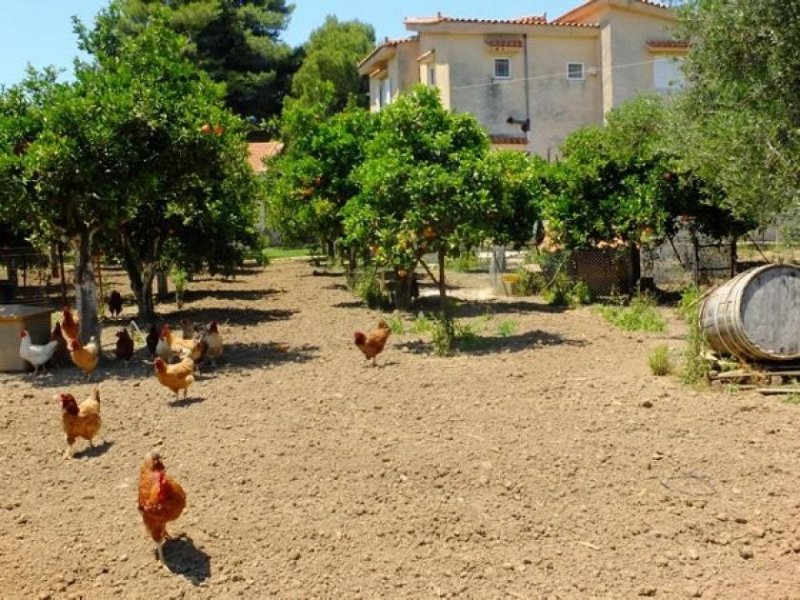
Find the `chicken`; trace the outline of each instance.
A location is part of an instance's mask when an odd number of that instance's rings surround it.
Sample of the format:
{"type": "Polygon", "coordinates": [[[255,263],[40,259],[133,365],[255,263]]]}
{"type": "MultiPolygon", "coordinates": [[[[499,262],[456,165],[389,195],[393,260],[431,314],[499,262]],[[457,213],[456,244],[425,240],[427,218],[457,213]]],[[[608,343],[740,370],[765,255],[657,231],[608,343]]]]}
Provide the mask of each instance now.
{"type": "Polygon", "coordinates": [[[63,310],[63,318],[61,324],[61,329],[69,347],[71,340],[79,340],[79,323],[77,319],[75,319],[70,311],[69,307],[65,306],[63,310]]]}
{"type": "Polygon", "coordinates": [[[74,364],[80,368],[87,376],[87,379],[97,367],[99,359],[99,348],[96,339],[93,335],[85,346],[81,346],[77,340],[70,341],[70,355],[74,364]]]}
{"type": "Polygon", "coordinates": [[[115,349],[115,355],[118,360],[130,361],[134,353],[134,342],[127,329],[126,328],[122,328],[115,334],[117,338],[115,349]]]}
{"type": "Polygon", "coordinates": [[[211,321],[209,324],[205,339],[208,345],[207,356],[215,367],[216,365],[216,360],[222,357],[223,351],[223,340],[221,335],[218,330],[218,325],[216,321],[211,321]]]}
{"type": "Polygon", "coordinates": [[[163,548],[164,539],[169,539],[166,529],[167,523],[178,519],[186,505],[186,495],[181,485],[166,473],[162,459],[158,452],[152,451],[146,455],[140,470],[138,496],[138,509],[142,516],[145,527],[156,544],[157,555],[162,565],[169,570],[164,557],[163,548]]]}
{"type": "Polygon", "coordinates": [[[46,372],[45,364],[53,357],[58,345],[58,340],[53,340],[43,345],[36,345],[32,343],[30,336],[27,330],[24,329],[20,331],[20,343],[19,354],[22,359],[30,363],[34,368],[34,374],[38,374],[39,368],[46,372]]]}
{"type": "Polygon", "coordinates": [[[52,359],[60,366],[71,363],[67,342],[62,332],[60,323],[56,322],[50,335],[50,340],[59,342],[52,359]]]}
{"type": "Polygon", "coordinates": [[[72,448],[75,441],[79,437],[87,440],[90,446],[94,446],[92,440],[99,432],[101,425],[99,388],[95,388],[91,396],[78,405],[73,395],[66,393],[59,394],[53,398],[62,402],[62,425],[66,435],[67,447],[63,455],[64,459],[72,457],[72,448]]]}
{"type": "Polygon", "coordinates": [[[159,339],[160,339],[157,326],[154,324],[152,324],[148,333],[146,337],[146,345],[149,353],[152,358],[156,355],[156,350],[159,339]]]}
{"type": "Polygon", "coordinates": [[[384,320],[380,320],[376,328],[367,334],[358,331],[354,333],[354,343],[362,352],[366,359],[372,359],[372,365],[376,366],[376,356],[382,352],[390,335],[391,331],[388,325],[384,320]]]}
{"type": "Polygon", "coordinates": [[[107,300],[107,304],[111,315],[116,318],[121,314],[123,307],[123,300],[122,296],[118,290],[112,290],[107,300]]]}
{"type": "Polygon", "coordinates": [[[198,333],[203,331],[205,329],[200,325],[192,322],[187,319],[183,319],[179,322],[182,332],[183,340],[187,340],[195,338],[198,333]]]}
{"type": "Polygon", "coordinates": [[[189,357],[185,358],[179,363],[172,365],[168,365],[158,356],[153,362],[156,376],[161,384],[169,389],[175,394],[177,400],[180,389],[184,390],[184,400],[187,396],[189,387],[194,381],[194,373],[195,365],[193,360],[189,357]]]}
{"type": "Polygon", "coordinates": [[[184,340],[176,338],[172,333],[168,325],[163,325],[159,341],[156,348],[156,355],[161,358],[164,362],[168,362],[172,356],[186,356],[190,354],[197,342],[193,339],[184,340]]]}

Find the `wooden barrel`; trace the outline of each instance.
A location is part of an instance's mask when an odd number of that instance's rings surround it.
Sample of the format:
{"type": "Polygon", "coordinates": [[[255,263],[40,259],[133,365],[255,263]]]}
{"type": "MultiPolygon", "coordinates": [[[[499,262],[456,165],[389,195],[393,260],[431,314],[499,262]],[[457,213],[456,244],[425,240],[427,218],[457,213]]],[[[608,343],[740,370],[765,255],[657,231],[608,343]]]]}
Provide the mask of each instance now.
{"type": "Polygon", "coordinates": [[[745,359],[767,361],[783,361],[800,359],[800,267],[784,264],[774,264],[755,268],[740,274],[713,291],[704,300],[700,309],[700,322],[708,342],[714,350],[745,359]]]}

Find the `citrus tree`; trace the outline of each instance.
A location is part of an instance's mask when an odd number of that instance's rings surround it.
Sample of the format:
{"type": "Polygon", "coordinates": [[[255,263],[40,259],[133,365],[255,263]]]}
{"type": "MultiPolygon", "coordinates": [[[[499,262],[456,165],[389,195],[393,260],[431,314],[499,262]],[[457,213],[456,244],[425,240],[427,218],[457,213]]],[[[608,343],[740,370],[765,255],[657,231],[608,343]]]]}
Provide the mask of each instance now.
{"type": "Polygon", "coordinates": [[[503,226],[515,218],[510,207],[519,205],[513,193],[504,193],[515,186],[499,182],[503,162],[513,161],[505,154],[498,158],[487,158],[489,138],[472,115],[452,113],[443,108],[436,89],[418,85],[379,113],[377,131],[366,146],[366,159],[353,173],[361,191],[344,207],[345,231],[351,243],[369,248],[376,265],[393,269],[401,287],[418,265],[422,265],[438,286],[443,308],[446,304],[445,260],[448,255],[457,249],[510,233],[513,229],[503,226]],[[427,253],[434,253],[438,263],[438,278],[424,260],[427,253]]]}
{"type": "Polygon", "coordinates": [[[42,241],[64,240],[72,245],[76,258],[75,279],[77,306],[81,319],[81,339],[99,334],[92,255],[103,251],[119,257],[128,274],[143,319],[153,318],[152,283],[155,271],[166,260],[197,261],[212,266],[230,263],[251,239],[255,183],[246,163],[246,149],[239,120],[224,106],[222,88],[185,58],[186,41],[156,20],[136,35],[125,39],[113,55],[97,54],[93,63],[78,66],[74,83],[57,83],[48,74],[31,74],[25,82],[4,92],[0,98],[0,167],[7,182],[2,197],[6,213],[42,241]]]}

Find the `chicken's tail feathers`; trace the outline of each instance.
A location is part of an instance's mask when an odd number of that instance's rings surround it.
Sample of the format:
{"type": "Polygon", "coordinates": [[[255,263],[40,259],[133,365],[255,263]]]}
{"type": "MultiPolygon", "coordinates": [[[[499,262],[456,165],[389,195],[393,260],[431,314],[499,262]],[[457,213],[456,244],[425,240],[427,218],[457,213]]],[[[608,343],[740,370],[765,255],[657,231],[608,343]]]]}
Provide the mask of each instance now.
{"type": "Polygon", "coordinates": [[[99,404],[100,402],[100,393],[99,386],[95,386],[94,391],[93,389],[92,396],[93,400],[99,404]]]}

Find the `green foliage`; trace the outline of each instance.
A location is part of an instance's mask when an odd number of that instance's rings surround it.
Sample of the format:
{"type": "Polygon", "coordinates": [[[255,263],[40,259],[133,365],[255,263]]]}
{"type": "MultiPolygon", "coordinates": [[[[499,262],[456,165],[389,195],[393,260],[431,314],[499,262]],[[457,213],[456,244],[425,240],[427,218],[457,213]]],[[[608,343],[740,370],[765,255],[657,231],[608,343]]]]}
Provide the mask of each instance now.
{"type": "Polygon", "coordinates": [[[519,266],[514,272],[517,277],[517,281],[513,288],[514,295],[519,296],[526,296],[538,294],[545,287],[546,283],[542,273],[533,272],[523,266],[519,266]]]}
{"type": "Polygon", "coordinates": [[[652,373],[657,376],[664,376],[670,374],[673,369],[669,354],[669,350],[668,346],[663,344],[655,347],[648,355],[648,363],[652,373]]]}
{"type": "Polygon", "coordinates": [[[388,305],[388,299],[374,270],[364,269],[357,274],[356,280],[354,286],[354,291],[366,304],[369,308],[382,308],[388,305]]]}
{"type": "Polygon", "coordinates": [[[447,267],[456,272],[466,273],[478,269],[480,264],[477,254],[474,250],[460,251],[458,254],[447,261],[447,267]]]}
{"type": "Polygon", "coordinates": [[[735,217],[724,205],[724,198],[711,179],[705,180],[683,163],[669,147],[667,135],[669,119],[666,106],[660,96],[640,96],[609,112],[606,127],[590,126],[577,130],[568,136],[562,148],[564,159],[553,169],[548,185],[550,193],[545,195],[544,214],[553,235],[569,249],[593,246],[601,242],[636,243],[674,233],[678,215],[693,216],[694,227],[717,237],[745,232],[753,222],[735,217]]]}
{"type": "Polygon", "coordinates": [[[688,322],[693,318],[694,314],[698,312],[700,308],[699,303],[701,295],[700,289],[696,286],[692,285],[683,290],[681,297],[676,308],[677,314],[679,318],[688,322]]]}
{"type": "Polygon", "coordinates": [[[796,204],[797,173],[800,166],[800,113],[797,102],[799,88],[796,74],[800,68],[800,56],[796,50],[800,42],[800,16],[795,3],[778,0],[751,2],[744,0],[693,0],[682,10],[683,30],[678,33],[691,41],[693,47],[684,67],[691,85],[679,100],[672,138],[687,167],[718,186],[726,196],[725,204],[738,216],[765,225],[771,223],[776,215],[796,204]]]}
{"type": "Polygon", "coordinates": [[[593,298],[590,288],[584,281],[575,281],[569,295],[569,306],[572,308],[583,305],[587,305],[592,302],[593,298]]]}
{"type": "Polygon", "coordinates": [[[286,241],[300,243],[310,239],[332,241],[343,237],[342,207],[360,191],[351,178],[353,169],[364,160],[365,144],[371,137],[375,127],[375,118],[371,113],[358,109],[349,110],[326,118],[321,104],[311,107],[293,102],[284,112],[284,126],[288,142],[284,153],[271,161],[266,179],[268,219],[272,227],[280,232],[286,241]]]}
{"type": "Polygon", "coordinates": [[[657,309],[655,301],[649,294],[640,294],[633,297],[628,306],[602,306],[597,309],[605,319],[621,329],[627,331],[662,332],[666,329],[666,322],[657,309]]]}
{"type": "Polygon", "coordinates": [[[288,45],[278,39],[287,26],[293,7],[282,0],[139,0],[114,0],[108,8],[101,11],[90,35],[81,25],[77,26],[84,34],[81,48],[95,55],[115,56],[129,37],[137,35],[155,20],[163,20],[173,30],[192,41],[183,54],[197,67],[207,72],[214,81],[225,84],[225,103],[237,114],[259,122],[278,115],[292,75],[297,68],[297,56],[288,45]]]}
{"type": "MultiPolygon", "coordinates": [[[[442,357],[450,355],[452,351],[457,337],[456,326],[454,320],[443,311],[434,322],[431,330],[432,342],[435,354],[442,357]]],[[[461,334],[466,332],[462,329],[461,334]]]]}
{"type": "Polygon", "coordinates": [[[401,335],[406,333],[406,328],[404,320],[398,314],[394,314],[388,319],[388,324],[392,333],[396,335],[401,335]]]}
{"type": "Polygon", "coordinates": [[[174,267],[170,273],[170,278],[175,288],[175,294],[177,307],[182,309],[183,302],[183,298],[186,286],[189,279],[189,274],[183,269],[179,267],[174,267]]]}
{"type": "Polygon", "coordinates": [[[410,326],[410,333],[416,334],[425,333],[429,333],[434,328],[434,320],[426,316],[423,312],[419,312],[417,316],[410,326]]]}
{"type": "Polygon", "coordinates": [[[123,38],[113,55],[97,53],[94,64],[78,66],[74,83],[56,85],[48,74],[31,74],[25,82],[0,94],[0,170],[4,170],[6,184],[0,194],[0,205],[43,242],[64,238],[76,240],[79,264],[85,263],[86,252],[101,251],[120,260],[129,275],[142,317],[152,315],[150,292],[155,269],[175,264],[192,273],[202,267],[228,272],[243,259],[246,247],[256,242],[253,228],[256,182],[248,165],[242,123],[223,106],[223,90],[185,59],[186,41],[156,20],[135,36],[123,38]],[[203,133],[202,125],[213,123],[218,133],[203,133]]]}
{"type": "Polygon", "coordinates": [[[515,333],[519,325],[515,321],[509,320],[502,320],[499,324],[497,329],[498,333],[501,337],[509,337],[515,333]]]}
{"type": "Polygon", "coordinates": [[[374,30],[372,26],[356,21],[347,21],[341,22],[334,16],[329,15],[322,26],[312,32],[304,48],[304,56],[299,68],[292,78],[291,96],[306,105],[323,104],[329,114],[342,111],[351,103],[364,108],[368,107],[368,81],[358,73],[357,63],[372,50],[375,42],[374,30]]]}
{"type": "MultiPolygon", "coordinates": [[[[709,364],[705,358],[706,348],[705,337],[700,320],[699,310],[696,306],[693,310],[687,310],[684,314],[688,328],[682,373],[682,378],[685,383],[696,384],[707,379],[709,370],[709,364]]],[[[687,298],[692,297],[694,293],[691,289],[684,293],[687,298]]]]}

